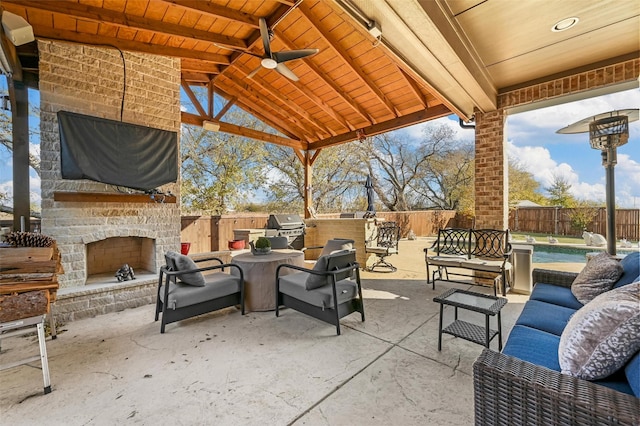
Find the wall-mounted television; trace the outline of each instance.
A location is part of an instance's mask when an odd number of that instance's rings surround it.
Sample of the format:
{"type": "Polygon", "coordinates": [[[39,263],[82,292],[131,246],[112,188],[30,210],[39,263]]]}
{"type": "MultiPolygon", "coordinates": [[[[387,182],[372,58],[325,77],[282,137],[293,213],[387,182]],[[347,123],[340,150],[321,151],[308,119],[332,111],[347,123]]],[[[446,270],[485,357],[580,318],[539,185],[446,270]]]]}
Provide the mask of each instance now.
{"type": "Polygon", "coordinates": [[[156,188],[164,184],[177,181],[178,173],[178,134],[175,132],[59,110],[57,114],[60,134],[62,179],[84,179],[146,191],[156,188]]]}

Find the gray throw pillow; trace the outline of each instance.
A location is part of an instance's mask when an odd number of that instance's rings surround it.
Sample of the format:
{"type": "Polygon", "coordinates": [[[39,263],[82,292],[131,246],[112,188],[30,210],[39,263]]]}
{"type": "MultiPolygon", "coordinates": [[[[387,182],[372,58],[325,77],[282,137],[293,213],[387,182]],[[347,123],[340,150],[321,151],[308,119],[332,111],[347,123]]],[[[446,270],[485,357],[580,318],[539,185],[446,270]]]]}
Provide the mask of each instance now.
{"type": "Polygon", "coordinates": [[[329,239],[323,248],[322,253],[321,251],[321,256],[330,254],[334,253],[338,251],[349,250],[353,249],[354,240],[350,239],[329,239]]]}
{"type": "MultiPolygon", "coordinates": [[[[177,271],[182,271],[189,270],[198,269],[198,267],[194,261],[187,256],[174,252],[167,252],[166,256],[171,257],[173,260],[177,271]]],[[[185,284],[201,287],[205,286],[205,281],[204,277],[200,271],[181,275],[177,277],[185,284]]]]}
{"type": "MultiPolygon", "coordinates": [[[[312,290],[323,286],[328,283],[327,276],[325,275],[320,275],[310,274],[305,283],[306,290],[312,290]]],[[[328,256],[320,256],[317,260],[313,268],[314,271],[326,271],[328,262],[328,256]]]]}
{"type": "Polygon", "coordinates": [[[602,379],[609,376],[624,366],[629,359],[640,349],[640,289],[640,282],[636,282],[601,294],[576,312],[570,319],[561,336],[558,352],[559,362],[563,374],[567,374],[581,379],[590,380],[602,379]]]}
{"type": "Polygon", "coordinates": [[[590,260],[572,283],[571,290],[573,294],[582,304],[586,304],[602,293],[611,290],[624,271],[618,260],[604,252],[597,255],[590,260]]]}

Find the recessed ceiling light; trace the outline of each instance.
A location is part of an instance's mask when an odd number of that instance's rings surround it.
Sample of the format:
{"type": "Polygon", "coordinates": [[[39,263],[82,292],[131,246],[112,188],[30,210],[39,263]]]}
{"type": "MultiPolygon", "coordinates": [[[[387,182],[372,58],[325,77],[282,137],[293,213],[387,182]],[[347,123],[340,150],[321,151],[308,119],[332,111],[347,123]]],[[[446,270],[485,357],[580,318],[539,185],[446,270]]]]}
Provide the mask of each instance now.
{"type": "Polygon", "coordinates": [[[579,21],[579,17],[571,17],[562,20],[553,25],[551,29],[552,32],[559,32],[564,31],[575,26],[579,21]]]}

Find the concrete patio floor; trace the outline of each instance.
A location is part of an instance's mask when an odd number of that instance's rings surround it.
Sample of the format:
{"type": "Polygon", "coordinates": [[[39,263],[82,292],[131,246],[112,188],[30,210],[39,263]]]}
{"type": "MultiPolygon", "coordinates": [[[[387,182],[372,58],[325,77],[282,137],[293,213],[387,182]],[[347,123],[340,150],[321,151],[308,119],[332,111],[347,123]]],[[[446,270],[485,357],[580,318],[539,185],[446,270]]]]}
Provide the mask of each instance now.
{"type": "MultiPolygon", "coordinates": [[[[362,273],[366,321],[362,323],[357,313],[342,319],[342,336],[335,336],[335,327],[289,309],[282,310],[278,319],[273,312],[251,312],[243,317],[235,307],[167,326],[167,333],[161,336],[152,305],[64,324],[55,340],[46,340],[53,392],[44,396],[39,362],[0,372],[0,425],[110,425],[117,424],[252,425],[465,425],[474,423],[472,365],[483,347],[445,334],[441,352],[437,351],[439,305],[431,300],[451,286],[491,294],[492,290],[478,286],[438,283],[434,291],[426,282],[422,249],[428,245],[425,239],[401,242],[400,255],[389,258],[400,270],[391,274],[362,273]]],[[[35,337],[6,339],[2,343],[2,364],[38,352],[35,337]]],[[[528,296],[508,294],[509,302],[502,311],[504,342],[528,296]]],[[[460,310],[461,318],[483,325],[485,316],[460,310]]],[[[453,320],[453,308],[445,308],[445,324],[453,320]]],[[[497,351],[497,337],[490,346],[497,351]]]]}

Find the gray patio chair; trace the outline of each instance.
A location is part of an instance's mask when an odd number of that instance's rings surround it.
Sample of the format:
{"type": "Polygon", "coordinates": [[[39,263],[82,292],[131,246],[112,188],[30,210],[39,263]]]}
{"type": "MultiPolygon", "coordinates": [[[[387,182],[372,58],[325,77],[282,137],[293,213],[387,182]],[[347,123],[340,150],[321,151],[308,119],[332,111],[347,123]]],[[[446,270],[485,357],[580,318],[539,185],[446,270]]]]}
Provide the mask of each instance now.
{"type": "Polygon", "coordinates": [[[155,321],[158,321],[160,313],[162,314],[161,323],[161,333],[164,333],[167,324],[228,307],[240,305],[242,315],[244,315],[244,281],[242,269],[238,265],[230,264],[224,264],[219,258],[213,257],[199,259],[194,262],[190,257],[173,252],[166,252],[165,257],[166,265],[160,268],[158,284],[155,321]],[[231,275],[223,272],[226,267],[235,268],[239,270],[239,275],[231,275]],[[198,268],[196,262],[213,262],[219,263],[215,265],[198,268]]]}
{"type": "Polygon", "coordinates": [[[362,321],[365,320],[359,269],[359,265],[356,261],[355,249],[350,251],[346,250],[320,257],[312,269],[286,264],[279,265],[276,271],[276,314],[278,318],[280,306],[288,307],[336,326],[337,335],[341,335],[340,324],[340,319],[354,312],[360,312],[362,321]],[[281,276],[281,271],[286,268],[300,271],[281,276]]]}

